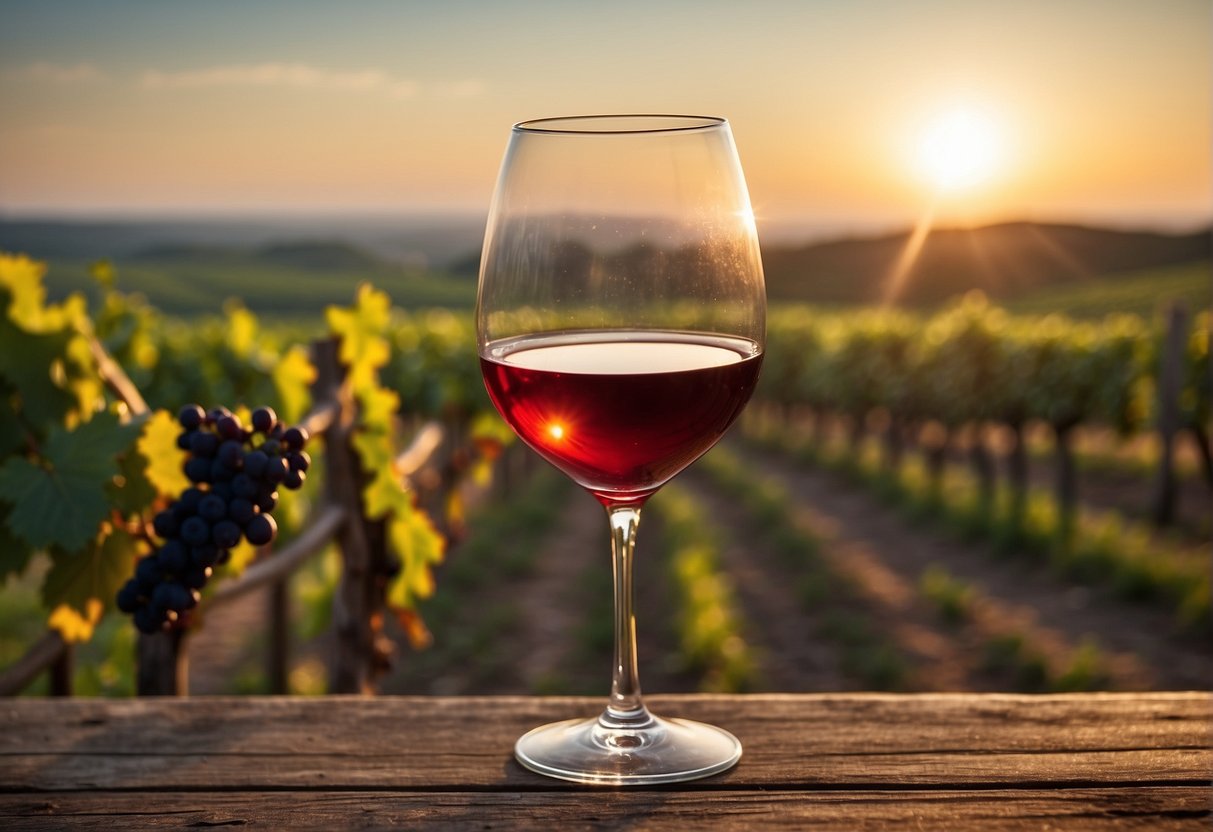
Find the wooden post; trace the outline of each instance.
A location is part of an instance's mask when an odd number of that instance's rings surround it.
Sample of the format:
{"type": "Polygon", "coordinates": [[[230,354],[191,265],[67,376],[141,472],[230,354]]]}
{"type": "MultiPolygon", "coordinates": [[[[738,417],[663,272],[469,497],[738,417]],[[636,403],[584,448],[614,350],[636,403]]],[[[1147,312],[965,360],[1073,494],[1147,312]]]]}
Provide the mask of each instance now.
{"type": "Polygon", "coordinates": [[[372,550],[370,526],[364,519],[362,496],[364,475],[351,441],[357,418],[356,408],[338,357],[336,340],[326,340],[313,343],[312,360],[318,374],[313,389],[313,400],[332,399],[340,403],[340,412],[325,435],[326,494],[330,502],[344,509],[346,519],[337,537],[342,557],[342,572],[333,604],[334,650],[329,669],[329,693],[374,693],[373,670],[375,663],[375,633],[372,620],[381,620],[382,587],[377,584],[376,559],[372,550]]]}
{"type": "Polygon", "coordinates": [[[995,468],[992,456],[985,442],[985,437],[982,423],[978,422],[972,426],[972,439],[970,447],[970,462],[978,481],[980,508],[984,519],[988,520],[992,518],[995,487],[995,468]]]}
{"type": "Polygon", "coordinates": [[[1176,303],[1168,308],[1166,328],[1159,361],[1157,388],[1157,429],[1161,448],[1159,466],[1153,497],[1152,515],[1154,523],[1159,526],[1169,525],[1175,517],[1177,486],[1174,468],[1174,451],[1175,439],[1180,427],[1179,399],[1182,385],[1184,350],[1187,333],[1187,313],[1182,304],[1176,303]]]}
{"type": "Polygon", "coordinates": [[[1071,444],[1074,424],[1053,425],[1055,440],[1056,475],[1056,497],[1058,510],[1060,539],[1068,544],[1074,526],[1075,514],[1077,510],[1077,476],[1076,465],[1071,444]]]}
{"type": "Polygon", "coordinates": [[[1011,502],[1010,507],[1009,526],[1017,539],[1022,529],[1026,510],[1029,473],[1029,462],[1026,444],[1025,427],[1020,421],[1009,424],[1012,435],[1012,444],[1007,459],[1007,478],[1010,485],[1011,502]]]}
{"type": "Polygon", "coordinates": [[[55,660],[49,667],[50,692],[52,696],[61,697],[71,696],[73,684],[75,645],[69,642],[65,644],[63,649],[55,660]]]}
{"type": "Polygon", "coordinates": [[[267,611],[269,634],[267,645],[266,664],[267,682],[271,694],[285,694],[289,692],[289,659],[290,645],[289,578],[284,578],[273,583],[269,589],[267,611]]]}
{"type": "Polygon", "coordinates": [[[173,629],[152,634],[139,634],[137,646],[137,696],[188,695],[188,657],[185,630],[173,629]]]}

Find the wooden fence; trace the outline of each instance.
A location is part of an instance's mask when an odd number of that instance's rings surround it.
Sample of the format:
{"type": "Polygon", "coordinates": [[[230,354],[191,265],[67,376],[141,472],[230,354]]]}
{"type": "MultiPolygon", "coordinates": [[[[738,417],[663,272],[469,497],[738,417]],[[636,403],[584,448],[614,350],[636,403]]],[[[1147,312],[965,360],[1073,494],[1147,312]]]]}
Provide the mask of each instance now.
{"type": "MultiPolygon", "coordinates": [[[[358,418],[356,400],[345,381],[345,372],[337,357],[337,342],[328,340],[312,344],[312,362],[317,372],[312,391],[313,408],[299,423],[323,445],[324,489],[303,530],[287,544],[274,551],[267,549],[238,577],[220,583],[200,604],[206,614],[250,592],[268,589],[266,673],[271,693],[286,693],[290,651],[288,581],[292,574],[333,541],[340,550],[342,569],[334,601],[333,618],[335,643],[329,668],[329,693],[372,693],[376,678],[385,667],[389,646],[383,633],[386,589],[391,568],[383,523],[366,520],[361,497],[368,476],[350,442],[358,418]]],[[[188,693],[188,630],[174,629],[150,635],[139,634],[136,687],[138,695],[182,695],[188,693]]],[[[23,657],[0,673],[0,696],[16,695],[43,672],[49,673],[51,695],[64,696],[72,694],[74,647],[52,630],[35,643],[23,657]]],[[[427,422],[417,430],[409,447],[395,461],[400,476],[411,479],[459,439],[437,422],[427,422]]],[[[93,352],[103,379],[138,414],[148,409],[138,391],[96,341],[93,352]]],[[[440,466],[438,490],[450,487],[450,466],[440,466]]]]}

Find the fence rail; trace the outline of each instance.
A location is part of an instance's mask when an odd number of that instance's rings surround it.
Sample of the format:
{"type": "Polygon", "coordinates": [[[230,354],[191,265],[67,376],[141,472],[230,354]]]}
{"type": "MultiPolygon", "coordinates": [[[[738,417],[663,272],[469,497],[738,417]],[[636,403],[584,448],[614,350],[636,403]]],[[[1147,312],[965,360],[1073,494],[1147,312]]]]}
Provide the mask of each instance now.
{"type": "MultiPolygon", "coordinates": [[[[298,569],[335,541],[344,563],[334,606],[334,622],[339,644],[331,661],[329,690],[333,693],[371,692],[382,663],[383,646],[374,622],[382,618],[388,557],[382,524],[366,520],[362,505],[362,485],[366,475],[350,442],[357,416],[357,403],[345,381],[345,371],[338,359],[335,340],[313,342],[311,358],[318,374],[312,390],[314,407],[299,423],[324,445],[325,495],[312,511],[304,530],[277,551],[268,549],[239,576],[220,583],[201,605],[208,613],[254,591],[269,590],[267,674],[273,694],[286,692],[289,649],[289,610],[287,582],[298,569]]],[[[188,630],[172,630],[138,637],[137,694],[141,695],[185,695],[188,691],[188,630]]],[[[24,656],[0,672],[0,697],[18,694],[44,672],[50,673],[52,695],[70,695],[74,648],[52,629],[30,647],[24,656]]],[[[446,427],[433,421],[420,425],[407,448],[395,459],[395,469],[402,478],[411,479],[435,460],[452,439],[446,427]]],[[[149,410],[134,384],[94,338],[92,349],[102,378],[136,416],[149,410]]]]}

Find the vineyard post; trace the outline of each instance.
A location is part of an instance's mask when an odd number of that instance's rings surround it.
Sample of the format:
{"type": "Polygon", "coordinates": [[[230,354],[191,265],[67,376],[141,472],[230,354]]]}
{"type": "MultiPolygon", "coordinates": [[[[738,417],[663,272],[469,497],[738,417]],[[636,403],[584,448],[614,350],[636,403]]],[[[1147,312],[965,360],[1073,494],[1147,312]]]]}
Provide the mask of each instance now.
{"type": "Polygon", "coordinates": [[[288,685],[290,642],[289,631],[290,627],[289,606],[289,575],[273,583],[268,592],[268,624],[269,634],[266,657],[266,675],[270,694],[284,694],[288,692],[288,685]]]}
{"type": "Polygon", "coordinates": [[[1159,359],[1157,390],[1157,429],[1161,447],[1158,473],[1155,486],[1152,515],[1156,525],[1167,525],[1174,519],[1177,488],[1174,467],[1174,451],[1175,439],[1180,427],[1179,399],[1182,385],[1184,350],[1187,333],[1187,313],[1182,304],[1176,303],[1170,306],[1167,313],[1166,329],[1159,359]]]}
{"type": "Polygon", "coordinates": [[[1077,509],[1077,473],[1072,444],[1073,430],[1077,425],[1076,421],[1069,420],[1065,422],[1052,424],[1055,441],[1056,471],[1056,498],[1058,509],[1059,524],[1058,528],[1061,541],[1069,542],[1074,526],[1075,513],[1077,509]]]}
{"type": "Polygon", "coordinates": [[[995,488],[995,467],[991,453],[986,443],[984,425],[981,421],[975,421],[971,429],[970,462],[979,484],[980,511],[983,521],[992,519],[995,488]]]}
{"type": "Polygon", "coordinates": [[[376,644],[375,621],[383,622],[383,586],[376,581],[376,559],[373,547],[382,541],[382,534],[373,535],[371,525],[365,519],[363,500],[364,473],[351,441],[357,418],[357,408],[338,357],[338,344],[334,339],[312,344],[312,362],[317,372],[312,398],[337,400],[341,409],[325,436],[326,495],[330,503],[344,509],[346,519],[337,536],[342,562],[342,571],[333,603],[333,624],[335,639],[329,673],[329,693],[374,693],[373,671],[376,666],[376,644]]]}
{"type": "Polygon", "coordinates": [[[63,697],[72,695],[74,669],[75,645],[71,643],[66,643],[63,649],[49,668],[50,692],[52,696],[63,697]]]}
{"type": "Polygon", "coordinates": [[[1022,530],[1026,507],[1029,471],[1028,466],[1029,462],[1026,444],[1025,427],[1022,421],[1016,420],[1008,424],[1011,434],[1011,445],[1007,458],[1007,478],[1009,482],[1011,498],[1009,524],[1013,534],[1018,535],[1022,530]]]}
{"type": "Polygon", "coordinates": [[[187,636],[184,630],[174,628],[167,631],[161,631],[151,634],[139,633],[137,647],[137,696],[165,696],[186,695],[188,691],[188,667],[187,636]]]}

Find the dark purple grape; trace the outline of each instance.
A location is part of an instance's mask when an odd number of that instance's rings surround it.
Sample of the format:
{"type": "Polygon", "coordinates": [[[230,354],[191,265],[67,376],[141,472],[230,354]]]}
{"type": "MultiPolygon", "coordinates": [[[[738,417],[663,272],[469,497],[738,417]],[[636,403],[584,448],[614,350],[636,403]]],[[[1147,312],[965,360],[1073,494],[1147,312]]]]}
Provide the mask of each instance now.
{"type": "Polygon", "coordinates": [[[152,634],[162,629],[163,624],[166,617],[149,606],[143,606],[136,610],[133,617],[135,625],[140,632],[147,634],[152,634]]]}
{"type": "Polygon", "coordinates": [[[269,456],[262,450],[255,450],[245,454],[244,465],[244,472],[250,477],[254,479],[260,479],[264,474],[266,466],[269,460],[269,456]]]}
{"type": "Polygon", "coordinates": [[[205,586],[212,572],[209,567],[204,567],[199,565],[195,565],[186,570],[182,578],[182,582],[187,588],[197,590],[205,586]]]}
{"type": "Polygon", "coordinates": [[[177,574],[181,572],[187,567],[189,559],[188,551],[180,540],[169,540],[158,550],[157,559],[162,572],[166,573],[177,574]]]}
{"type": "Polygon", "coordinates": [[[157,609],[179,611],[184,609],[187,602],[188,590],[182,584],[166,581],[157,586],[150,599],[152,607],[157,609]]]}
{"type": "Polygon", "coordinates": [[[280,457],[271,457],[267,463],[264,475],[264,479],[269,482],[275,484],[283,482],[289,469],[284,459],[280,457]]]}
{"type": "Polygon", "coordinates": [[[238,417],[231,415],[220,417],[216,422],[216,429],[218,434],[222,439],[229,440],[242,440],[244,435],[243,427],[238,417]]]}
{"type": "Polygon", "coordinates": [[[190,559],[193,566],[204,568],[214,566],[218,559],[219,549],[212,543],[208,542],[192,547],[190,559]]]}
{"type": "Polygon", "coordinates": [[[230,551],[226,549],[220,549],[216,564],[220,566],[225,565],[230,561],[230,551]]]}
{"type": "Polygon", "coordinates": [[[125,613],[133,613],[140,605],[138,583],[132,578],[126,582],[116,595],[116,604],[119,610],[125,613]]]}
{"type": "Polygon", "coordinates": [[[211,539],[211,528],[209,523],[200,516],[194,516],[183,522],[180,531],[180,537],[182,542],[192,547],[196,547],[206,544],[211,539]]]}
{"type": "Polygon", "coordinates": [[[231,480],[235,473],[218,459],[211,460],[210,473],[211,481],[216,483],[227,482],[231,480]]]}
{"type": "Polygon", "coordinates": [[[210,489],[210,493],[219,497],[225,501],[232,499],[234,495],[231,485],[230,479],[229,481],[214,483],[210,489]]]}
{"type": "Polygon", "coordinates": [[[284,432],[283,437],[283,442],[288,449],[295,451],[302,450],[309,437],[307,430],[301,427],[291,427],[284,432]]]}
{"type": "Polygon", "coordinates": [[[178,421],[180,425],[188,430],[195,430],[201,425],[206,416],[205,412],[198,404],[190,404],[181,408],[178,415],[178,421]]]}
{"type": "Polygon", "coordinates": [[[141,587],[152,587],[162,579],[162,571],[154,555],[149,555],[144,557],[138,562],[135,572],[135,579],[141,587]]]}
{"type": "Polygon", "coordinates": [[[207,415],[208,420],[212,423],[216,423],[221,419],[225,417],[231,416],[230,410],[223,406],[217,406],[209,411],[207,415]]]}
{"type": "Polygon", "coordinates": [[[165,510],[156,514],[153,521],[153,530],[158,537],[165,539],[173,537],[178,532],[178,523],[177,518],[172,510],[165,510]]]}
{"type": "Polygon", "coordinates": [[[225,517],[227,513],[227,504],[222,498],[214,494],[208,494],[202,500],[199,505],[198,512],[199,517],[212,524],[216,523],[225,517]]]}
{"type": "Polygon", "coordinates": [[[192,513],[196,513],[199,503],[206,493],[200,489],[192,487],[186,489],[180,496],[177,501],[178,505],[185,508],[192,513]]]}
{"type": "Polygon", "coordinates": [[[177,448],[184,451],[189,451],[191,447],[191,443],[194,432],[192,431],[186,431],[181,433],[177,436],[176,443],[177,448]]]}
{"type": "Polygon", "coordinates": [[[290,467],[303,473],[306,473],[310,467],[311,461],[310,455],[303,451],[293,451],[287,457],[288,463],[290,467]]]}
{"type": "Polygon", "coordinates": [[[183,469],[186,476],[191,482],[198,483],[210,482],[211,474],[211,460],[200,457],[191,457],[186,462],[183,469]]]}
{"type": "Polygon", "coordinates": [[[228,505],[228,518],[242,527],[246,525],[255,515],[256,511],[254,504],[247,499],[241,498],[235,498],[228,505]]]}
{"type": "Polygon", "coordinates": [[[255,431],[263,433],[269,433],[277,422],[277,416],[274,410],[269,407],[260,407],[253,411],[251,418],[252,425],[255,431]]]}
{"type": "Polygon", "coordinates": [[[277,506],[279,497],[278,492],[275,490],[260,494],[258,498],[257,505],[261,512],[267,514],[275,510],[277,506]]]}
{"type": "Polygon", "coordinates": [[[300,488],[306,478],[306,474],[300,470],[294,469],[290,469],[285,476],[282,483],[285,487],[292,490],[296,490],[300,488]]]}
{"type": "Polygon", "coordinates": [[[251,519],[245,529],[245,535],[251,545],[258,546],[263,546],[272,542],[276,535],[276,524],[272,516],[268,514],[258,514],[251,519]]]}
{"type": "Polygon", "coordinates": [[[200,592],[196,589],[187,587],[187,591],[185,597],[185,606],[181,609],[188,610],[197,607],[200,602],[201,598],[200,592]]]}
{"type": "Polygon", "coordinates": [[[234,497],[248,500],[252,500],[257,496],[258,490],[256,482],[246,473],[241,473],[236,475],[231,482],[231,490],[234,497]]]}
{"type": "Polygon", "coordinates": [[[220,446],[217,453],[217,459],[228,468],[233,470],[237,470],[243,467],[244,457],[243,444],[239,441],[230,439],[223,442],[220,446]]]}
{"type": "Polygon", "coordinates": [[[263,442],[259,449],[271,457],[280,455],[282,451],[282,443],[277,439],[271,438],[263,442]]]}
{"type": "Polygon", "coordinates": [[[240,541],[241,535],[241,531],[240,527],[230,520],[222,520],[215,525],[212,529],[212,539],[217,546],[221,549],[229,549],[237,545],[240,541]]]}
{"type": "Polygon", "coordinates": [[[219,437],[214,434],[207,431],[199,431],[192,434],[190,442],[190,452],[195,456],[208,458],[214,456],[219,446],[220,442],[219,437]]]}

